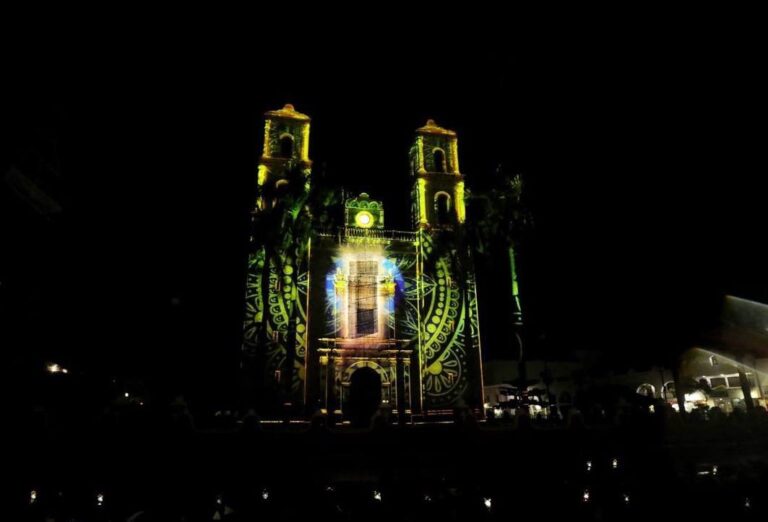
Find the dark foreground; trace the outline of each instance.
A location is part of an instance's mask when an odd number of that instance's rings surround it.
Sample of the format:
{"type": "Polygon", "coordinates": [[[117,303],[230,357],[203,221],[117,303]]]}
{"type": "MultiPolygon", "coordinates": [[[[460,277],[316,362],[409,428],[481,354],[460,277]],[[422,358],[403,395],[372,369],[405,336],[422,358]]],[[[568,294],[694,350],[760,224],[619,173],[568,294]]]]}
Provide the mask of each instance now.
{"type": "Polygon", "coordinates": [[[58,433],[29,431],[11,443],[12,516],[4,520],[112,520],[116,521],[287,520],[515,520],[524,516],[544,520],[766,520],[768,497],[768,427],[764,416],[712,424],[650,419],[619,425],[561,427],[486,423],[457,426],[450,424],[387,426],[372,430],[310,428],[309,424],[278,424],[202,429],[183,423],[169,424],[160,429],[139,423],[58,433]]]}

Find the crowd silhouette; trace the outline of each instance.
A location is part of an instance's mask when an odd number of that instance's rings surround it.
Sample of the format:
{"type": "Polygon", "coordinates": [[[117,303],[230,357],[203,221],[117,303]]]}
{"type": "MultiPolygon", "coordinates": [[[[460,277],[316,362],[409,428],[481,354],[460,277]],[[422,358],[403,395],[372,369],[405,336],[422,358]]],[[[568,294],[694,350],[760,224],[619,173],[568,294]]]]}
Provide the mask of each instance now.
{"type": "Polygon", "coordinates": [[[230,410],[196,418],[181,395],[165,406],[149,408],[138,402],[118,401],[87,423],[62,424],[40,407],[15,429],[14,520],[62,521],[67,520],[251,520],[262,515],[274,520],[291,520],[305,515],[334,520],[381,520],[395,516],[407,520],[438,516],[448,519],[500,519],[531,512],[549,518],[596,520],[634,520],[662,514],[691,517],[717,514],[739,520],[764,516],[766,507],[760,484],[768,483],[768,415],[763,408],[726,415],[718,409],[697,409],[683,417],[661,401],[653,409],[631,406],[608,413],[596,403],[584,412],[576,408],[531,416],[523,408],[497,417],[458,407],[450,417],[423,417],[401,424],[390,408],[380,407],[366,423],[331,419],[319,410],[308,419],[261,419],[253,408],[240,413],[230,410]]]}

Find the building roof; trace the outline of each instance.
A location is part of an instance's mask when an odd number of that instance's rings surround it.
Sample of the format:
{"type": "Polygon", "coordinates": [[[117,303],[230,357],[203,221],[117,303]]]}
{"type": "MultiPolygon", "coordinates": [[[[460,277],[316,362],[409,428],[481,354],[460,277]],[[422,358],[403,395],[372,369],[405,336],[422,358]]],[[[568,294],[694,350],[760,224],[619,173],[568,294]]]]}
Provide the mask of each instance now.
{"type": "Polygon", "coordinates": [[[269,111],[265,113],[265,117],[270,118],[277,118],[290,119],[300,121],[304,121],[308,122],[312,119],[305,114],[296,111],[292,104],[285,104],[283,108],[281,109],[269,111]]]}
{"type": "Polygon", "coordinates": [[[724,352],[734,353],[740,355],[747,354],[757,357],[768,357],[768,305],[727,295],[722,313],[720,326],[703,334],[702,340],[710,348],[724,352]]]}
{"type": "Polygon", "coordinates": [[[444,135],[445,136],[456,137],[455,131],[443,128],[436,124],[436,122],[432,119],[428,119],[425,125],[417,129],[416,132],[420,134],[444,135]]]}
{"type": "Polygon", "coordinates": [[[383,210],[383,205],[380,201],[372,200],[368,194],[362,191],[359,196],[352,198],[346,199],[345,204],[345,208],[367,209],[376,210],[383,210]]]}

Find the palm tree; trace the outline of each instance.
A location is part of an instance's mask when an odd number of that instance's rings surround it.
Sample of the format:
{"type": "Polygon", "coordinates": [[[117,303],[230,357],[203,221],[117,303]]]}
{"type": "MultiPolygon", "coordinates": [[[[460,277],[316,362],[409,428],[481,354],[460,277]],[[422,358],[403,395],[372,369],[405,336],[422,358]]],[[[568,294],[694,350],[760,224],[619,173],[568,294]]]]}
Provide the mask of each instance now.
{"type": "Polygon", "coordinates": [[[508,260],[511,304],[510,313],[518,348],[517,354],[519,378],[522,386],[527,384],[526,355],[523,345],[523,315],[518,283],[518,248],[529,232],[533,223],[525,198],[523,178],[520,174],[508,175],[499,164],[492,189],[485,194],[472,198],[483,201],[482,217],[470,224],[474,241],[473,250],[483,256],[490,256],[500,250],[505,252],[508,260]]]}
{"type": "Polygon", "coordinates": [[[296,269],[294,273],[289,309],[290,313],[286,335],[286,351],[283,370],[286,398],[290,400],[294,393],[293,386],[294,369],[297,341],[297,326],[300,318],[299,314],[297,278],[307,267],[309,241],[316,226],[323,226],[330,221],[330,209],[339,202],[338,193],[326,184],[324,171],[317,178],[311,176],[305,179],[301,172],[291,172],[289,186],[294,186],[288,192],[285,199],[287,219],[284,223],[283,241],[285,253],[295,260],[296,269]]]}
{"type": "Polygon", "coordinates": [[[485,202],[481,219],[472,219],[473,214],[468,214],[467,222],[454,228],[453,233],[441,234],[440,240],[435,242],[434,259],[446,258],[455,277],[464,303],[463,313],[465,353],[470,354],[474,348],[471,329],[472,321],[471,303],[474,286],[475,261],[473,253],[488,257],[500,247],[508,254],[511,285],[510,294],[512,303],[511,314],[519,345],[518,355],[520,380],[525,387],[527,380],[522,345],[522,310],[520,304],[516,265],[516,248],[531,224],[531,219],[523,200],[523,183],[520,175],[510,176],[505,175],[499,166],[497,170],[496,186],[487,194],[474,197],[467,190],[467,197],[485,202]]]}
{"type": "MultiPolygon", "coordinates": [[[[286,183],[268,183],[260,187],[258,195],[260,203],[253,214],[252,256],[261,257],[262,262],[259,287],[260,293],[257,307],[261,313],[261,319],[256,338],[255,349],[246,353],[246,362],[250,370],[245,378],[260,383],[264,382],[266,368],[264,355],[273,341],[268,334],[271,317],[269,303],[270,295],[275,289],[271,287],[270,276],[273,268],[277,274],[282,275],[286,260],[300,260],[295,234],[297,230],[297,225],[309,194],[309,180],[307,171],[300,165],[291,162],[286,166],[285,179],[286,183]]],[[[291,300],[287,304],[292,312],[295,307],[295,284],[292,284],[291,300]]],[[[254,399],[263,399],[264,389],[263,385],[254,399]]],[[[295,328],[292,335],[287,331],[288,339],[295,336],[295,328]]],[[[289,324],[296,321],[293,316],[289,324]]],[[[296,270],[291,276],[296,278],[296,270]]],[[[293,356],[290,360],[292,370],[293,356]]],[[[287,377],[292,378],[291,371],[287,377]]]]}

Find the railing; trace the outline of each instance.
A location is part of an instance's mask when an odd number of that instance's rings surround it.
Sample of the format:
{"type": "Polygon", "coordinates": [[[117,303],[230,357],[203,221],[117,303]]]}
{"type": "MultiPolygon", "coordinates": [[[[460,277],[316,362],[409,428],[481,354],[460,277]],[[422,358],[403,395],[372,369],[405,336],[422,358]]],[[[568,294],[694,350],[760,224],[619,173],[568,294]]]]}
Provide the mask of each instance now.
{"type": "Polygon", "coordinates": [[[368,229],[353,227],[340,227],[334,231],[328,230],[319,231],[321,230],[314,231],[316,236],[325,237],[335,237],[342,241],[350,239],[365,239],[393,241],[414,242],[417,240],[417,233],[409,231],[390,230],[378,229],[368,229]]]}

